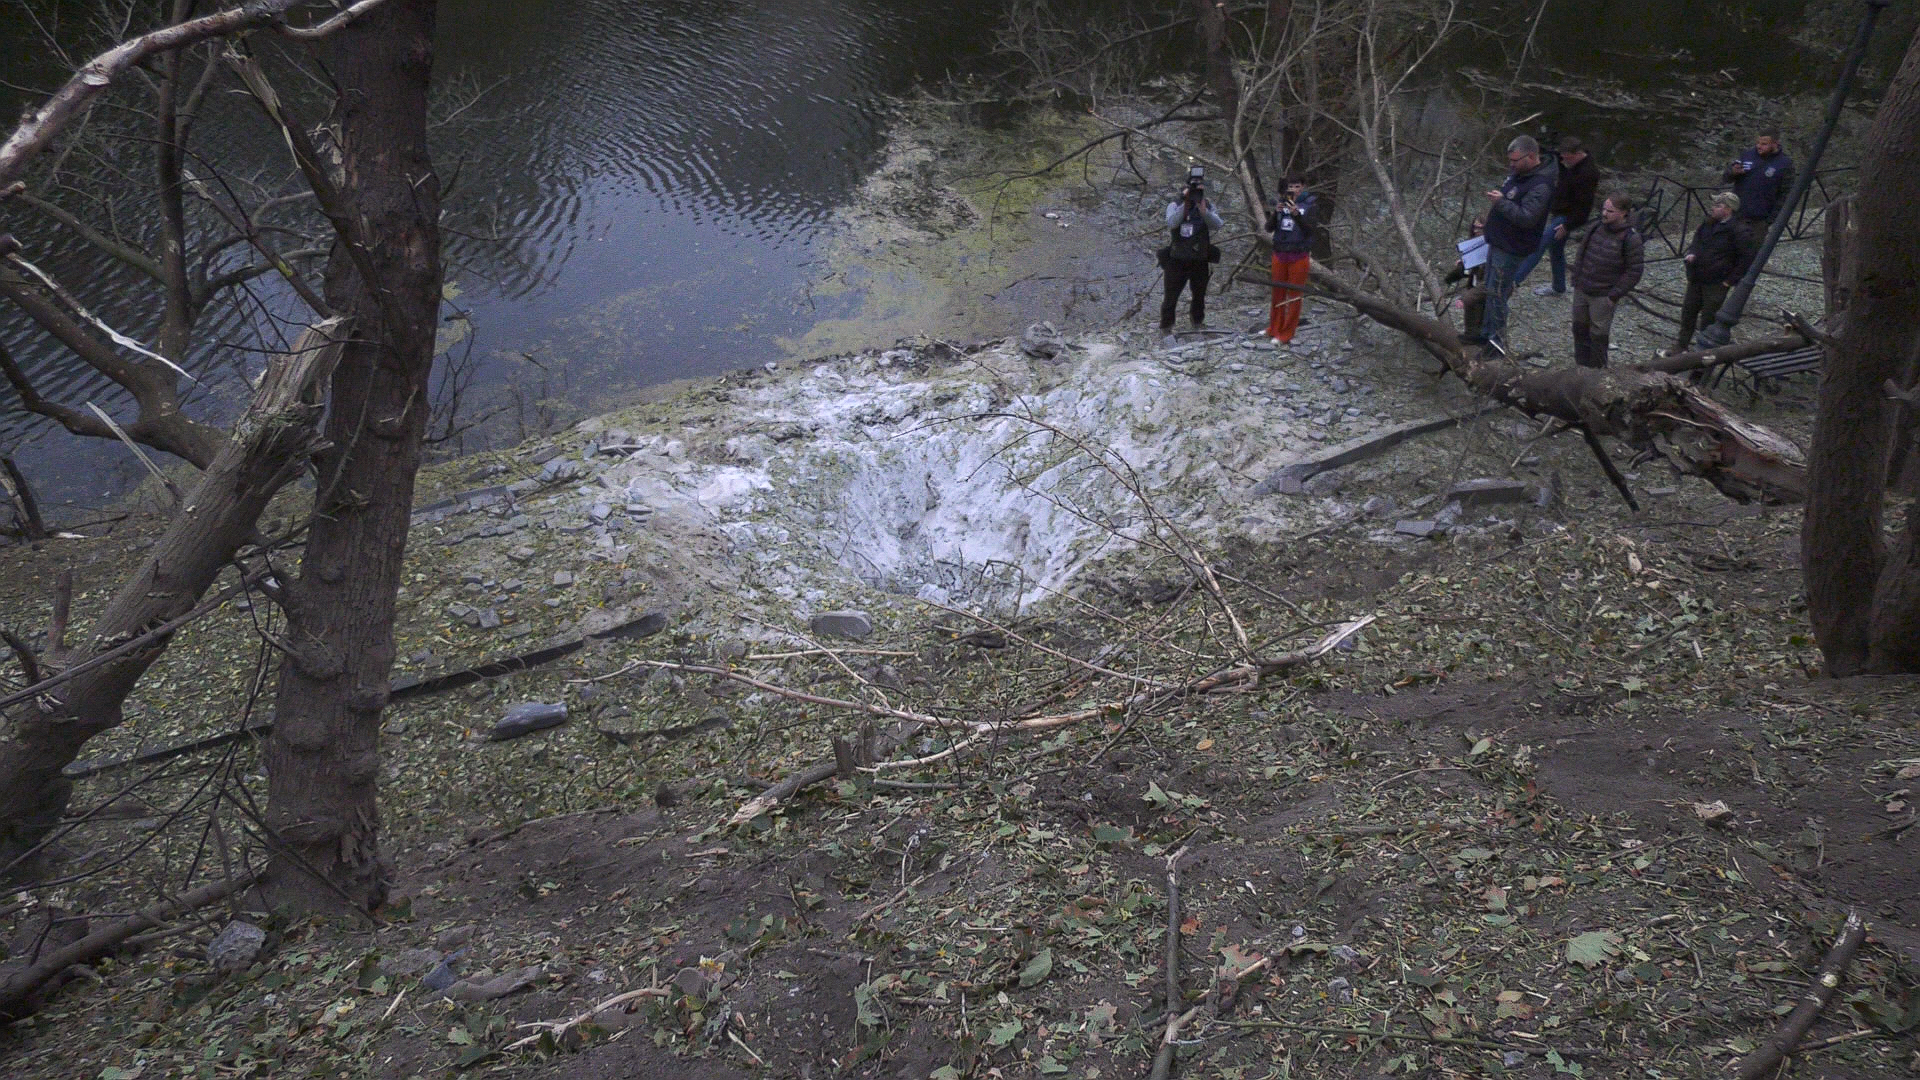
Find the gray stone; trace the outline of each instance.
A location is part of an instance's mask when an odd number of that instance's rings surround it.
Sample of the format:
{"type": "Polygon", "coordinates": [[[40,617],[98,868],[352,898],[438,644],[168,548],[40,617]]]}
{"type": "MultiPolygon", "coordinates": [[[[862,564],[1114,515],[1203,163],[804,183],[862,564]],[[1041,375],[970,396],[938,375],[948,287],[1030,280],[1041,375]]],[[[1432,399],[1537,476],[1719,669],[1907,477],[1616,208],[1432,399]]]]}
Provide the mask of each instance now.
{"type": "Polygon", "coordinates": [[[461,583],[465,585],[481,585],[485,580],[485,575],[479,571],[469,571],[462,573],[460,579],[461,583]]]}
{"type": "Polygon", "coordinates": [[[552,583],[555,587],[569,587],[573,585],[575,579],[573,574],[568,571],[556,571],[553,576],[552,583]]]}
{"type": "Polygon", "coordinates": [[[1066,343],[1062,333],[1049,322],[1042,322],[1030,325],[1022,335],[1020,347],[1022,352],[1031,357],[1039,359],[1052,359],[1065,351],[1066,343]]]}
{"type": "Polygon", "coordinates": [[[649,506],[639,503],[627,503],[624,507],[625,512],[629,515],[635,517],[644,517],[649,516],[653,513],[653,509],[649,506]]]}
{"type": "Polygon", "coordinates": [[[1677,494],[1679,489],[1676,487],[1650,487],[1645,490],[1645,494],[1651,497],[1668,497],[1677,494]]]}
{"type": "Polygon", "coordinates": [[[702,969],[695,967],[686,967],[677,972],[672,981],[674,986],[687,996],[699,1001],[705,1001],[712,989],[712,981],[702,969]]]}
{"type": "Polygon", "coordinates": [[[411,977],[424,975],[439,965],[442,958],[441,953],[434,949],[418,948],[408,948],[385,958],[380,965],[381,970],[390,975],[400,977],[411,977]]]}
{"type": "Polygon", "coordinates": [[[1481,478],[1466,481],[1453,485],[1444,495],[1445,499],[1459,503],[1465,507],[1473,507],[1517,503],[1528,501],[1532,493],[1528,485],[1519,480],[1505,479],[1481,478]]]}
{"type": "Polygon", "coordinates": [[[565,703],[549,703],[529,702],[514,706],[494,726],[487,737],[491,741],[504,741],[563,724],[569,716],[565,703]]]}
{"type": "Polygon", "coordinates": [[[507,490],[516,497],[524,496],[539,490],[542,485],[538,480],[529,478],[515,481],[507,485],[507,490]]]}
{"type": "Polygon", "coordinates": [[[589,516],[596,522],[605,522],[612,515],[612,507],[605,503],[594,503],[590,509],[589,516]]]}
{"type": "Polygon", "coordinates": [[[564,452],[557,447],[549,445],[538,448],[531,453],[528,460],[530,464],[537,466],[543,466],[560,456],[564,452]]]}
{"type": "Polygon", "coordinates": [[[531,635],[534,631],[533,625],[525,623],[518,623],[503,630],[501,636],[504,640],[516,640],[531,635]]]}
{"type": "Polygon", "coordinates": [[[862,641],[871,635],[873,628],[870,617],[865,612],[854,610],[841,610],[821,613],[812,617],[809,624],[812,633],[818,636],[836,637],[862,641]]]}
{"type": "Polygon", "coordinates": [[[228,923],[209,943],[207,951],[208,964],[221,974],[234,974],[248,969],[264,952],[267,936],[264,930],[247,922],[235,920],[228,923]]]}
{"type": "Polygon", "coordinates": [[[526,587],[526,583],[523,579],[514,578],[507,580],[500,585],[501,591],[511,594],[519,591],[526,587]]]}
{"type": "Polygon", "coordinates": [[[524,564],[532,560],[536,553],[533,547],[522,546],[514,549],[508,554],[508,558],[517,564],[524,564]]]}
{"type": "Polygon", "coordinates": [[[467,620],[476,610],[469,605],[455,602],[448,605],[447,610],[448,615],[459,620],[467,620]]]}
{"type": "Polygon", "coordinates": [[[490,607],[477,612],[477,624],[480,629],[498,629],[502,624],[502,619],[497,609],[490,607]]]}
{"type": "Polygon", "coordinates": [[[1351,388],[1351,384],[1344,378],[1336,375],[1330,382],[1330,386],[1333,392],[1337,394],[1346,394],[1351,388]]]}
{"type": "Polygon", "coordinates": [[[1395,502],[1390,496],[1375,495],[1368,498],[1362,505],[1362,512],[1370,517],[1382,518],[1393,515],[1397,508],[1395,502]]]}
{"type": "Polygon", "coordinates": [[[544,484],[562,483],[578,479],[585,475],[587,470],[580,462],[567,458],[557,458],[545,462],[539,475],[540,481],[544,484]]]}
{"type": "Polygon", "coordinates": [[[1442,531],[1444,527],[1434,520],[1402,520],[1397,522],[1394,531],[1400,535],[1422,538],[1430,537],[1442,531]]]}

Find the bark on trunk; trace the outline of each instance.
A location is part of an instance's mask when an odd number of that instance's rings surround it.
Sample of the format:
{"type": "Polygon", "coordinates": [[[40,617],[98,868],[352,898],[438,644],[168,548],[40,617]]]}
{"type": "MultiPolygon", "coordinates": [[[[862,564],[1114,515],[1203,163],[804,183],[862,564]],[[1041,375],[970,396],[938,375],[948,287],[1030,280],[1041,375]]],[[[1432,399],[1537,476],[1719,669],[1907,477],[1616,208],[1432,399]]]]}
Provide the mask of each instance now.
{"type": "MultiPolygon", "coordinates": [[[[338,319],[310,330],[291,354],[275,359],[246,413],[236,422],[233,436],[209,466],[158,543],[145,555],[96,622],[91,640],[70,650],[50,633],[49,671],[70,670],[192,610],[239,550],[253,537],[259,516],[281,486],[301,474],[318,444],[319,392],[340,352],[334,335],[345,336],[338,319]]],[[[122,722],[122,703],[144,673],[163,653],[170,635],[160,634],[133,650],[92,668],[18,706],[0,742],[0,866],[10,864],[55,826],[71,792],[62,772],[89,738],[122,722]]]]}
{"type": "Polygon", "coordinates": [[[393,658],[392,622],[429,399],[428,385],[441,284],[437,226],[439,191],[427,148],[426,105],[435,12],[433,0],[393,0],[320,45],[316,51],[340,90],[330,125],[337,134],[343,196],[351,201],[353,228],[336,244],[325,285],[329,307],[355,316],[365,331],[344,353],[333,380],[327,432],[335,447],[320,458],[314,520],[298,580],[289,588],[289,654],[280,669],[273,731],[264,755],[269,781],[268,820],[279,840],[266,891],[274,901],[304,908],[373,907],[384,899],[388,879],[379,852],[377,737],[393,658]]]}
{"type": "Polygon", "coordinates": [[[1916,565],[1912,517],[1889,552],[1883,531],[1887,476],[1894,417],[1887,384],[1902,385],[1920,321],[1920,189],[1920,33],[1916,35],[1876,115],[1843,239],[1835,241],[1850,271],[1844,279],[1845,320],[1822,373],[1802,545],[1810,619],[1831,676],[1872,672],[1920,671],[1920,565],[1916,565]]]}

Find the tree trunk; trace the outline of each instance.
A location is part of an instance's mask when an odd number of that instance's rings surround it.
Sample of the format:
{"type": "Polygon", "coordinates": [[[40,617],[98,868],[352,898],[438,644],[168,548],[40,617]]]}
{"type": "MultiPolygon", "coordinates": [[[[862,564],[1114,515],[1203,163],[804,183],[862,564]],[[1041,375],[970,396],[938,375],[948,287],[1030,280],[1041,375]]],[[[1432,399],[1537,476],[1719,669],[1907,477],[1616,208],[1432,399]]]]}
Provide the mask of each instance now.
{"type": "Polygon", "coordinates": [[[1803,526],[1802,551],[1810,618],[1830,676],[1920,670],[1920,565],[1916,565],[1911,516],[1890,553],[1884,535],[1884,509],[1894,418],[1886,387],[1903,384],[1920,319],[1920,214],[1920,37],[1917,33],[1875,117],[1860,170],[1860,189],[1846,218],[1845,240],[1833,242],[1852,270],[1834,296],[1845,300],[1845,320],[1822,373],[1809,476],[1810,496],[1803,526]]]}
{"type": "Polygon", "coordinates": [[[1208,86],[1218,102],[1227,126],[1228,140],[1236,180],[1241,188],[1254,235],[1263,235],[1267,198],[1254,165],[1245,136],[1241,96],[1229,45],[1225,4],[1217,0],[1190,0],[1200,30],[1208,86]]]}
{"type": "Polygon", "coordinates": [[[279,841],[266,890],[274,901],[304,908],[371,907],[383,901],[388,878],[378,850],[377,741],[394,651],[392,622],[428,408],[430,372],[441,285],[437,224],[439,189],[427,148],[426,108],[435,15],[433,0],[392,0],[315,49],[339,89],[332,118],[353,226],[336,244],[326,280],[325,297],[332,310],[356,316],[366,330],[345,352],[334,377],[326,432],[335,447],[320,458],[313,523],[299,578],[288,590],[289,654],[280,667],[274,730],[265,750],[269,798],[267,818],[279,841]]]}
{"type": "Polygon", "coordinates": [[[316,447],[319,392],[339,351],[331,335],[344,333],[338,319],[309,330],[292,353],[275,359],[248,409],[160,539],[135,568],[95,624],[91,641],[79,648],[64,648],[60,613],[50,631],[49,666],[70,671],[91,660],[97,664],[19,706],[0,743],[0,866],[11,864],[56,825],[71,791],[61,772],[89,738],[121,723],[124,699],[163,652],[171,634],[161,633],[103,663],[98,660],[123,644],[188,614],[254,534],[259,516],[278,490],[302,472],[316,447]]]}

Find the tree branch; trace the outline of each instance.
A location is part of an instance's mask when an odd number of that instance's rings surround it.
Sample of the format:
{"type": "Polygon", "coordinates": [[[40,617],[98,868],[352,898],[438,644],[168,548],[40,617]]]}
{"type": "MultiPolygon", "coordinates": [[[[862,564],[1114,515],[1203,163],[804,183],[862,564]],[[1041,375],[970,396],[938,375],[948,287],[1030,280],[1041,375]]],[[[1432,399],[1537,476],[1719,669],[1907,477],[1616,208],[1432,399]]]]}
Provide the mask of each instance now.
{"type": "Polygon", "coordinates": [[[0,199],[13,198],[66,227],[91,246],[158,282],[164,282],[164,275],[160,263],[149,255],[135,247],[90,225],[58,205],[31,193],[21,184],[0,195],[0,199]]]}
{"type": "MultiPolygon", "coordinates": [[[[90,60],[38,108],[29,113],[0,148],[0,188],[17,180],[33,157],[45,149],[70,122],[85,114],[117,79],[155,55],[185,48],[200,42],[267,26],[279,26],[288,12],[306,0],[251,0],[243,5],[182,22],[132,38],[90,60]]],[[[365,13],[383,0],[365,0],[312,28],[301,29],[282,27],[282,32],[298,37],[314,37],[329,33],[365,13]]]]}

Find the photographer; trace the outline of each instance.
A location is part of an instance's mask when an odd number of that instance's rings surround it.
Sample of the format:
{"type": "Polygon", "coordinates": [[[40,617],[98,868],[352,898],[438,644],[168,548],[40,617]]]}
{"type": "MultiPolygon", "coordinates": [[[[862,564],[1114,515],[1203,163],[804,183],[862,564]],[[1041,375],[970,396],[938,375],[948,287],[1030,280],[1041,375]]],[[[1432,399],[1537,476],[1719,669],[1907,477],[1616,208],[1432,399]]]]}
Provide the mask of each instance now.
{"type": "Polygon", "coordinates": [[[1304,179],[1290,175],[1284,182],[1284,190],[1267,222],[1272,235],[1272,281],[1298,287],[1288,288],[1277,283],[1272,289],[1271,312],[1267,335],[1275,344],[1291,343],[1299,326],[1305,286],[1308,280],[1314,236],[1314,214],[1316,199],[1305,188],[1304,179]]]}
{"type": "Polygon", "coordinates": [[[1189,173],[1186,186],[1179,199],[1168,204],[1165,217],[1172,234],[1171,243],[1158,252],[1164,275],[1164,295],[1159,327],[1163,334],[1171,334],[1181,291],[1191,288],[1190,315],[1192,326],[1197,329],[1204,325],[1205,298],[1210,272],[1210,263],[1218,258],[1218,249],[1211,244],[1211,231],[1223,227],[1223,220],[1206,197],[1202,167],[1194,166],[1189,173]]]}

